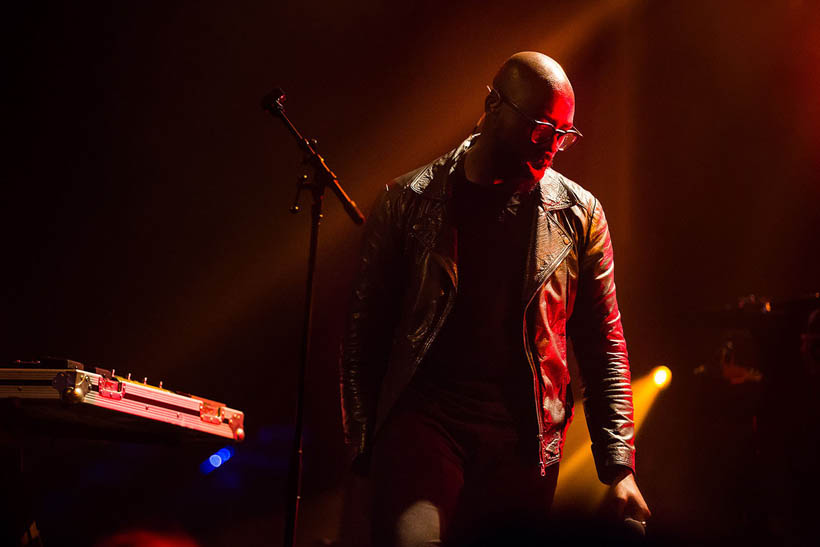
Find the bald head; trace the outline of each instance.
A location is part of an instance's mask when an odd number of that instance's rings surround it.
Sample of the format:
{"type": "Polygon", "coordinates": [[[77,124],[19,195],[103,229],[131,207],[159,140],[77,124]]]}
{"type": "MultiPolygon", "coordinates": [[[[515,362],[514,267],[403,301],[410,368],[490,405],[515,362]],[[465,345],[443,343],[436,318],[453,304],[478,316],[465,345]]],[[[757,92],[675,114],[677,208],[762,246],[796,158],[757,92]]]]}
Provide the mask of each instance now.
{"type": "Polygon", "coordinates": [[[514,54],[501,66],[493,80],[493,86],[504,95],[528,111],[535,112],[559,106],[565,113],[569,112],[571,118],[574,114],[574,92],[565,72],[555,60],[541,53],[528,51],[514,54]]]}
{"type": "Polygon", "coordinates": [[[489,158],[490,169],[497,178],[523,177],[538,180],[552,163],[554,156],[559,148],[558,138],[549,140],[533,138],[533,128],[549,125],[566,131],[573,127],[575,102],[573,89],[564,71],[558,63],[546,55],[535,52],[519,52],[504,62],[493,79],[494,90],[485,97],[485,114],[481,123],[481,132],[474,155],[480,158],[489,158]]]}

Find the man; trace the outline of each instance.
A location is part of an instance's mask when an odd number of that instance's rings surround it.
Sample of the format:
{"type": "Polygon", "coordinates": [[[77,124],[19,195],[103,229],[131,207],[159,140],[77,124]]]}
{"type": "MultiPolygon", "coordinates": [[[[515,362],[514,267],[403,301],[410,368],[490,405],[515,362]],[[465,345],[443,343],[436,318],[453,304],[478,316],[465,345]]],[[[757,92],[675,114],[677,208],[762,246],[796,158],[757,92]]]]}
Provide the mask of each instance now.
{"type": "Polygon", "coordinates": [[[384,189],[369,219],[343,347],[341,383],[346,438],[357,450],[356,468],[369,470],[374,490],[374,545],[420,545],[468,541],[488,526],[541,521],[551,505],[566,428],[573,414],[566,351],[566,334],[571,336],[581,372],[594,458],[600,479],[610,485],[618,515],[644,521],[650,513],[634,481],[634,430],[629,366],[615,293],[612,246],[601,204],[586,190],[549,168],[555,155],[582,136],[573,124],[575,95],[563,70],[553,59],[536,52],[521,52],[508,59],[499,70],[486,98],[481,132],[441,158],[396,180],[384,189]]]}

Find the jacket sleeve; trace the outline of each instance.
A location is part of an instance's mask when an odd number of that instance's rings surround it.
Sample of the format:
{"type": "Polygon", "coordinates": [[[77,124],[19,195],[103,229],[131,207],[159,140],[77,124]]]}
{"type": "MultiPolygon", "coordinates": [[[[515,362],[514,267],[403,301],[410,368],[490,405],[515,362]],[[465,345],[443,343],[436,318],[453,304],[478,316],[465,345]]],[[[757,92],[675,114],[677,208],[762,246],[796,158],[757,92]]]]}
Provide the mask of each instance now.
{"type": "Polygon", "coordinates": [[[358,456],[364,452],[374,423],[378,392],[388,360],[393,328],[398,315],[400,300],[397,289],[399,285],[400,233],[397,214],[400,189],[394,186],[385,186],[366,220],[361,256],[352,291],[342,345],[340,368],[340,386],[343,424],[346,443],[353,445],[358,456]]]}
{"type": "Polygon", "coordinates": [[[578,289],[572,314],[568,326],[583,382],[584,408],[591,440],[593,456],[600,481],[609,484],[615,475],[626,466],[634,472],[635,457],[633,407],[630,370],[626,345],[616,295],[613,250],[609,230],[603,209],[597,199],[593,203],[587,233],[580,243],[578,289]]]}

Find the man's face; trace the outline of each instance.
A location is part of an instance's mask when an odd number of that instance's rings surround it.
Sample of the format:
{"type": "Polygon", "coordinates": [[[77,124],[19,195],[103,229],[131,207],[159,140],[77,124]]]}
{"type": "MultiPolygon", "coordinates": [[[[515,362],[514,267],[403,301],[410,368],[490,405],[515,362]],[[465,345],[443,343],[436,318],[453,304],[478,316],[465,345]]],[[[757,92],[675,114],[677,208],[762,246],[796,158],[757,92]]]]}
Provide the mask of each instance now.
{"type": "Polygon", "coordinates": [[[534,143],[532,139],[533,123],[530,119],[550,122],[560,129],[568,129],[573,126],[574,112],[574,99],[570,93],[551,90],[539,92],[521,92],[516,94],[518,98],[508,97],[522,112],[519,112],[507,102],[502,100],[497,111],[496,138],[498,145],[498,154],[497,159],[511,176],[531,177],[536,180],[541,178],[546,170],[552,163],[555,153],[559,150],[556,138],[544,143],[534,143]]]}

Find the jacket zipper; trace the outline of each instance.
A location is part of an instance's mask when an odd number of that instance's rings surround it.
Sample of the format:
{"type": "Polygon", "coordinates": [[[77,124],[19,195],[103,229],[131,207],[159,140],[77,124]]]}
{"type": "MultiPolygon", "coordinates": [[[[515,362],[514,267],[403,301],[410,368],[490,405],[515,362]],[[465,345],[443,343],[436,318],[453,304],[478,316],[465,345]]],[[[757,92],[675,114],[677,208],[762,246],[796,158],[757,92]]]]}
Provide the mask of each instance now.
{"type": "MultiPolygon", "coordinates": [[[[545,476],[545,450],[543,446],[544,436],[544,430],[540,406],[541,406],[540,379],[536,369],[528,341],[527,330],[527,311],[543,285],[554,272],[555,267],[550,272],[532,293],[524,309],[523,318],[523,341],[527,357],[533,376],[533,388],[535,399],[535,408],[538,427],[538,458],[541,477],[545,476]]],[[[556,266],[562,262],[572,247],[567,246],[556,259],[554,263],[556,266]]],[[[556,224],[563,233],[563,230],[557,222],[556,224]]],[[[567,234],[563,234],[566,239],[567,234]]]]}
{"type": "Polygon", "coordinates": [[[527,311],[530,305],[537,294],[539,290],[536,290],[531,297],[524,309],[523,320],[523,340],[527,358],[530,366],[533,377],[533,389],[535,401],[535,408],[538,431],[537,435],[538,445],[538,458],[540,469],[540,476],[545,476],[545,469],[546,465],[544,456],[543,443],[544,436],[543,431],[542,417],[540,410],[540,380],[536,371],[533,358],[528,344],[527,327],[527,311]]]}

